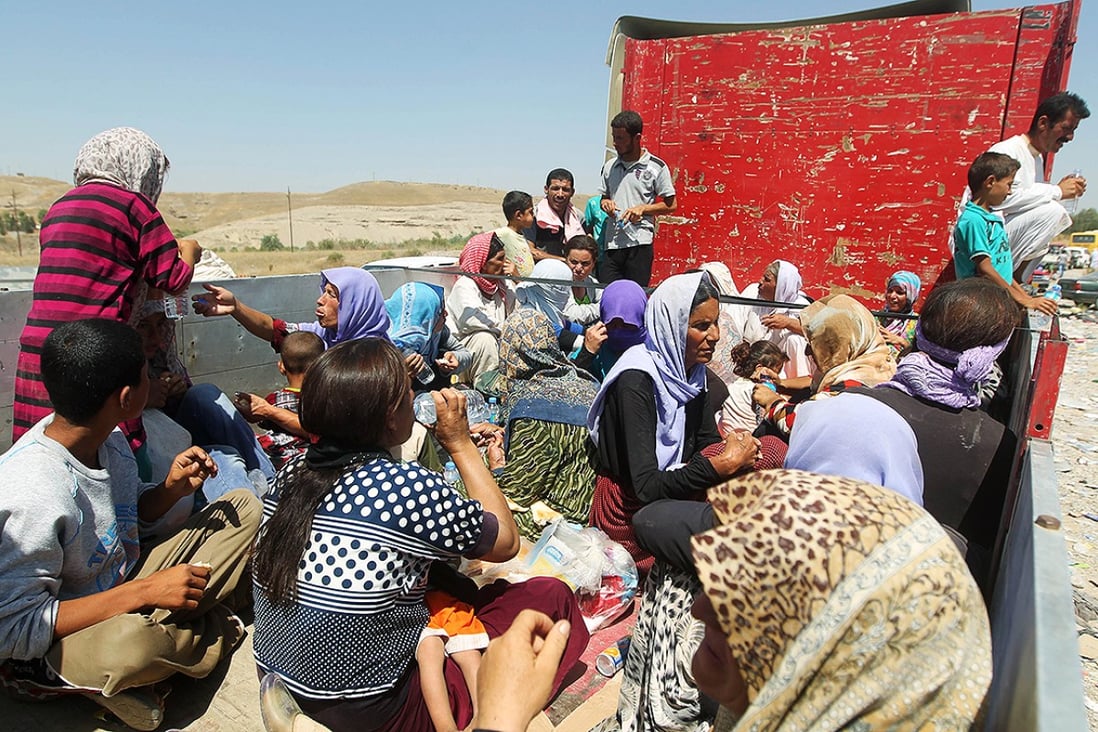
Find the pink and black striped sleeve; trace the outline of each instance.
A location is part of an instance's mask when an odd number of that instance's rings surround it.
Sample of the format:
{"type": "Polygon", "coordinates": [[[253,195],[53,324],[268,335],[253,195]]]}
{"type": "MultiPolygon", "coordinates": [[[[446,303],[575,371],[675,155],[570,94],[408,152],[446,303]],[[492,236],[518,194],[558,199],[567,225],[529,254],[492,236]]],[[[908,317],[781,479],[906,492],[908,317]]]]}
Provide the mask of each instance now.
{"type": "Polygon", "coordinates": [[[178,245],[174,236],[160,214],[144,197],[138,196],[134,204],[134,211],[141,225],[138,235],[138,260],[143,263],[143,277],[149,285],[165,291],[173,295],[182,293],[189,286],[194,273],[193,267],[182,260],[179,255],[178,245]]]}

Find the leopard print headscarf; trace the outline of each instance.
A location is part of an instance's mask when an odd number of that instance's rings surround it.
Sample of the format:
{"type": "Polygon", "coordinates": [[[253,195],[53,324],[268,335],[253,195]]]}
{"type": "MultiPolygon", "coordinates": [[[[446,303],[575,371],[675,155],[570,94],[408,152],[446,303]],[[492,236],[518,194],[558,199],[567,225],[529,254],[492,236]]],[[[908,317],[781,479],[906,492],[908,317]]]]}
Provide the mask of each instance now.
{"type": "Polygon", "coordinates": [[[78,153],[74,166],[74,181],[77,186],[92,182],[104,182],[113,184],[135,193],[144,194],[155,206],[161,193],[169,165],[169,161],[158,144],[147,134],[134,128],[120,127],[102,132],[85,143],[78,153]]]}
{"type": "Polygon", "coordinates": [[[886,489],[852,480],[788,470],[757,472],[710,489],[709,496],[719,526],[692,539],[699,579],[716,612],[747,686],[749,706],[735,729],[758,730],[916,729],[928,725],[940,729],[967,729],[978,714],[991,679],[990,629],[981,596],[960,555],[937,522],[919,506],[886,489]]]}

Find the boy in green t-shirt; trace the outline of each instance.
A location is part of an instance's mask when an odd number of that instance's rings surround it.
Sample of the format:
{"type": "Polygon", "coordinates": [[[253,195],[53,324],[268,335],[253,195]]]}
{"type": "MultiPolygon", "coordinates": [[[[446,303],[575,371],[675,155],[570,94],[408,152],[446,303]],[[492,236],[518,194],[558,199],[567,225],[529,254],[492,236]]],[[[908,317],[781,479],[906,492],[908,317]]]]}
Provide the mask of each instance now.
{"type": "Polygon", "coordinates": [[[503,213],[509,223],[493,232],[504,246],[506,260],[513,265],[514,272],[505,272],[505,274],[516,274],[523,277],[529,277],[534,266],[533,245],[525,237],[522,232],[534,224],[534,211],[532,197],[527,193],[520,191],[509,191],[502,202],[503,213]]]}
{"type": "Polygon", "coordinates": [[[1057,312],[1058,306],[1053,300],[1028,295],[1013,277],[1013,261],[1005,227],[1002,218],[990,209],[1002,203],[1010,193],[1014,178],[1020,166],[1016,160],[1006,154],[987,152],[977,157],[969,169],[967,174],[972,200],[966,203],[954,230],[954,263],[958,280],[976,276],[985,278],[1007,289],[1018,304],[1051,315],[1057,312]]]}

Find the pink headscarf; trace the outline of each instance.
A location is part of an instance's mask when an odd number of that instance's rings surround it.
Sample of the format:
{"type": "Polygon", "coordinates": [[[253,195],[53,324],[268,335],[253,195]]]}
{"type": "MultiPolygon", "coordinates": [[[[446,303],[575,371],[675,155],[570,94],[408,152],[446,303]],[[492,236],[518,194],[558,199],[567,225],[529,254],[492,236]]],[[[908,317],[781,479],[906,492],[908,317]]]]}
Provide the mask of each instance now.
{"type": "Polygon", "coordinates": [[[491,297],[495,295],[498,290],[498,285],[496,281],[479,276],[487,259],[493,233],[490,231],[477,234],[470,238],[459,257],[459,266],[463,272],[473,280],[484,295],[491,297]]]}

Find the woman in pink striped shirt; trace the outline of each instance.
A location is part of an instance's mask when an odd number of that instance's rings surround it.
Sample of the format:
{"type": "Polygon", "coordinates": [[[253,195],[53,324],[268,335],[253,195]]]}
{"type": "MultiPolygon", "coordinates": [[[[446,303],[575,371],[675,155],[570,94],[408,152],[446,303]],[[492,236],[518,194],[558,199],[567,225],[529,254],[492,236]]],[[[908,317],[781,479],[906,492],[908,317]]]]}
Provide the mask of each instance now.
{"type": "Polygon", "coordinates": [[[146,134],[133,128],[115,128],[96,135],[81,148],[73,168],[76,187],[53,204],[44,220],[40,234],[41,254],[33,289],[33,301],[21,339],[15,386],[12,439],[16,440],[34,424],[53,410],[41,380],[39,364],[42,344],[53,328],[62,323],[83,318],[104,318],[130,323],[144,301],[149,287],[178,295],[188,288],[202,248],[194,240],[176,240],[155,207],[170,163],[159,146],[146,134]]]}

